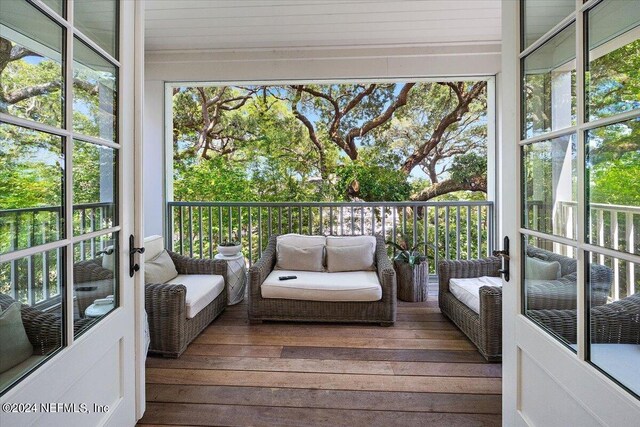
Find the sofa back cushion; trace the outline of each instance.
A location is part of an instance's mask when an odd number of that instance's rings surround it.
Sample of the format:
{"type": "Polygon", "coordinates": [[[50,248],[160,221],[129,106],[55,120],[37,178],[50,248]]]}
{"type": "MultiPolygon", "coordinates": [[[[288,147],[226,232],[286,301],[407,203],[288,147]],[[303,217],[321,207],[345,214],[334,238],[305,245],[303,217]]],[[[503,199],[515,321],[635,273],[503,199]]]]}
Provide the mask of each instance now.
{"type": "Polygon", "coordinates": [[[374,259],[374,254],[369,243],[350,246],[327,246],[326,250],[327,258],[327,272],[333,272],[362,271],[370,271],[375,270],[374,259]]]}
{"type": "Polygon", "coordinates": [[[162,284],[174,279],[178,274],[174,263],[170,256],[166,250],[162,250],[156,257],[145,262],[145,283],[162,284]]]}
{"type": "Polygon", "coordinates": [[[525,273],[526,279],[535,280],[558,280],[561,276],[561,264],[557,261],[548,261],[542,260],[536,257],[531,257],[527,256],[526,259],[525,273]]]}
{"type": "Polygon", "coordinates": [[[282,243],[277,246],[277,262],[275,268],[277,270],[312,271],[324,271],[323,261],[324,255],[324,245],[307,246],[303,247],[282,243]]]}
{"type": "Polygon", "coordinates": [[[291,234],[286,234],[277,236],[276,243],[276,252],[281,244],[289,245],[290,247],[305,248],[316,246],[326,246],[326,236],[314,236],[304,235],[293,233],[289,233],[291,234]]]}
{"type": "Polygon", "coordinates": [[[144,240],[145,254],[145,260],[150,260],[156,258],[164,249],[164,241],[162,236],[158,235],[147,236],[144,240]]]}
{"type": "Polygon", "coordinates": [[[21,316],[21,305],[18,301],[7,307],[3,312],[0,308],[0,330],[2,333],[2,345],[0,345],[0,372],[4,372],[28,359],[33,353],[33,347],[27,336],[21,316]]]}

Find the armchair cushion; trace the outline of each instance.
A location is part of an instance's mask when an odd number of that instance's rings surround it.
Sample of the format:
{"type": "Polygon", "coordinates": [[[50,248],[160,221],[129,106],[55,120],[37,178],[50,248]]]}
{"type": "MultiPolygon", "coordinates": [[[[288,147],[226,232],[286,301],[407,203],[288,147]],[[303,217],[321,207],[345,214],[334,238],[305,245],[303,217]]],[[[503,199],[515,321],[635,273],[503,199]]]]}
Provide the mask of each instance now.
{"type": "Polygon", "coordinates": [[[33,347],[29,340],[22,320],[20,307],[22,306],[18,301],[9,306],[3,311],[0,310],[0,335],[3,341],[0,347],[0,373],[6,371],[15,366],[20,364],[32,356],[33,352],[33,347]]]}
{"type": "Polygon", "coordinates": [[[186,317],[190,319],[194,318],[198,313],[213,301],[221,294],[225,286],[223,276],[218,275],[200,274],[187,274],[180,275],[165,283],[175,285],[183,285],[186,289],[185,301],[186,313],[186,317]]]}
{"type": "Polygon", "coordinates": [[[178,276],[178,272],[172,259],[166,250],[162,250],[155,258],[145,262],[145,283],[166,283],[178,276]]]}
{"type": "Polygon", "coordinates": [[[278,270],[270,273],[260,287],[262,298],[268,298],[309,301],[329,301],[335,302],[339,301],[362,302],[379,301],[382,297],[382,289],[376,272],[370,271],[343,272],[338,273],[278,270]],[[280,281],[278,276],[288,276],[295,275],[298,279],[280,281]]]}
{"type": "Polygon", "coordinates": [[[476,278],[451,278],[449,281],[449,290],[457,299],[476,313],[480,313],[480,288],[484,286],[493,286],[502,287],[502,279],[499,277],[483,276],[476,278]]]}
{"type": "Polygon", "coordinates": [[[282,244],[296,247],[301,248],[306,248],[316,246],[324,246],[326,243],[326,236],[311,236],[292,233],[288,234],[282,235],[277,236],[276,247],[276,253],[282,244]]]}

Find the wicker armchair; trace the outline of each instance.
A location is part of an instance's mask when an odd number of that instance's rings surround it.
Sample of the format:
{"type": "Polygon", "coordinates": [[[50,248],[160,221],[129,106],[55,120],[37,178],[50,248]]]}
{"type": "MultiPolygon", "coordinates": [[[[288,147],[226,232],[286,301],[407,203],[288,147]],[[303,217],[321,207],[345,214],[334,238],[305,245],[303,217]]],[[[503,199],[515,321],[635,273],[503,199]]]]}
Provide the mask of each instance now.
{"type": "MultiPolygon", "coordinates": [[[[502,337],[502,291],[501,287],[484,286],[480,288],[480,314],[476,313],[455,297],[449,290],[449,279],[454,278],[472,278],[484,276],[498,277],[502,261],[498,258],[491,257],[477,260],[459,260],[441,261],[439,265],[439,305],[442,312],[460,328],[477,347],[480,352],[488,361],[495,362],[501,361],[502,337]]],[[[577,285],[576,260],[547,251],[529,246],[526,254],[550,261],[558,261],[561,266],[561,278],[528,284],[526,288],[526,304],[529,311],[545,310],[552,311],[575,310],[577,302],[577,285]]],[[[592,306],[601,306],[606,303],[613,274],[608,267],[594,264],[591,268],[591,286],[592,306]]]]}
{"type": "Polygon", "coordinates": [[[74,294],[76,301],[79,317],[84,317],[86,308],[92,304],[97,299],[104,298],[109,295],[114,295],[114,290],[113,271],[103,267],[102,257],[97,257],[92,259],[78,262],[74,264],[73,273],[74,271],[74,294]]]}
{"type": "Polygon", "coordinates": [[[378,277],[382,288],[382,297],[380,301],[366,302],[338,302],[295,300],[272,298],[262,298],[261,285],[273,270],[276,263],[276,235],[272,235],[266,249],[259,260],[248,271],[249,292],[248,297],[248,310],[249,320],[253,323],[258,323],[264,320],[296,321],[338,322],[379,323],[385,326],[391,326],[396,320],[397,296],[395,271],[387,254],[384,239],[380,236],[376,236],[376,265],[378,277]]]}
{"type": "MultiPolygon", "coordinates": [[[[591,327],[591,342],[599,344],[640,344],[640,294],[635,294],[623,299],[607,304],[592,307],[590,311],[591,327]]],[[[530,310],[526,312],[528,316],[563,339],[570,344],[576,344],[577,326],[577,316],[575,308],[570,310],[530,310]]]]}
{"type": "MultiPolygon", "coordinates": [[[[191,319],[187,318],[185,299],[186,295],[186,286],[178,284],[146,284],[145,291],[145,307],[147,312],[150,332],[150,343],[149,352],[162,355],[168,357],[177,358],[184,352],[187,346],[196,337],[225,309],[227,302],[227,296],[226,285],[222,290],[221,294],[191,319]]],[[[179,274],[213,274],[222,276],[227,284],[227,262],[222,260],[194,259],[169,251],[171,257],[179,274]]]]}
{"type": "Polygon", "coordinates": [[[502,291],[500,287],[486,286],[480,287],[480,314],[476,313],[455,297],[449,290],[449,278],[472,278],[485,276],[496,277],[500,275],[498,271],[501,267],[501,259],[493,257],[483,259],[462,261],[458,260],[440,261],[439,266],[439,292],[438,297],[440,310],[446,316],[475,344],[479,351],[488,362],[501,362],[502,340],[502,291]]]}

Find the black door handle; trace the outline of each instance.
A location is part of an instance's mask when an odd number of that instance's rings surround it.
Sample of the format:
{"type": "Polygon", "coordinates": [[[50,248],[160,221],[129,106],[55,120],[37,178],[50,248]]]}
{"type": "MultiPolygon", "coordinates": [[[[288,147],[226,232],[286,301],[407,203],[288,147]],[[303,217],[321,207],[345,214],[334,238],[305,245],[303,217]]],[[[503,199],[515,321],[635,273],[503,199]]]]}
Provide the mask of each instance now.
{"type": "Polygon", "coordinates": [[[493,250],[493,256],[501,258],[502,262],[502,269],[498,270],[500,274],[502,274],[504,278],[507,283],[510,279],[509,266],[509,261],[510,257],[509,252],[509,240],[508,236],[505,236],[503,242],[503,250],[493,250]]]}
{"type": "Polygon", "coordinates": [[[145,252],[145,248],[143,247],[138,248],[134,247],[134,235],[130,235],[129,240],[129,257],[130,269],[129,271],[130,277],[133,277],[135,273],[140,270],[139,264],[135,263],[135,253],[140,253],[141,254],[145,252]]]}

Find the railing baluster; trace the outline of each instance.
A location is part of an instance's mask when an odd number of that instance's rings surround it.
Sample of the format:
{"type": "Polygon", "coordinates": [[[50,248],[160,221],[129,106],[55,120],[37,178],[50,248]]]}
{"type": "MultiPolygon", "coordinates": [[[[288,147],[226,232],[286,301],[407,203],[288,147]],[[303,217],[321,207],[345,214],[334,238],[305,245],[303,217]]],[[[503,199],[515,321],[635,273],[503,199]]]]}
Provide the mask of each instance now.
{"type": "Polygon", "coordinates": [[[179,232],[180,244],[180,254],[183,255],[184,253],[184,211],[182,206],[180,206],[179,214],[180,218],[179,220],[180,228],[179,232]]]}
{"type": "Polygon", "coordinates": [[[461,248],[460,241],[460,227],[461,219],[460,206],[456,206],[456,259],[460,260],[460,246],[461,248]]]}
{"type": "Polygon", "coordinates": [[[199,255],[200,259],[204,258],[203,249],[203,232],[202,227],[203,229],[202,210],[202,206],[198,207],[199,234],[199,255]]]}
{"type": "Polygon", "coordinates": [[[213,227],[212,212],[213,214],[212,206],[208,206],[208,224],[209,254],[209,258],[212,259],[214,258],[213,251],[213,227]]]}
{"type": "MultiPolygon", "coordinates": [[[[614,210],[610,210],[611,230],[611,237],[612,249],[618,250],[619,246],[619,234],[618,213],[614,210]]],[[[620,288],[619,259],[616,257],[612,257],[612,266],[614,278],[613,280],[614,288],[613,296],[614,300],[618,300],[620,297],[620,288]]]]}
{"type": "Polygon", "coordinates": [[[482,258],[482,249],[481,251],[482,243],[482,232],[481,225],[482,211],[481,206],[477,206],[476,230],[477,234],[476,238],[477,240],[477,258],[482,258]]]}
{"type": "Polygon", "coordinates": [[[249,255],[248,253],[249,266],[251,266],[253,261],[252,254],[253,254],[252,249],[252,211],[251,206],[248,206],[248,237],[249,255]]]}
{"type": "Polygon", "coordinates": [[[403,236],[406,236],[407,232],[407,220],[406,207],[401,207],[402,211],[402,232],[403,236]]]}
{"type": "MultiPolygon", "coordinates": [[[[604,246],[604,209],[598,209],[597,221],[598,235],[598,246],[604,246]]],[[[598,255],[599,260],[599,264],[604,265],[604,257],[603,253],[598,255]]]]}
{"type": "Polygon", "coordinates": [[[467,243],[467,260],[471,259],[471,207],[467,205],[466,212],[466,225],[467,239],[466,237],[467,243]]]}
{"type": "Polygon", "coordinates": [[[350,211],[351,219],[350,217],[351,227],[351,235],[354,235],[355,233],[355,225],[354,212],[354,208],[352,204],[350,211]]]}
{"type": "Polygon", "coordinates": [[[282,234],[282,207],[279,207],[278,212],[278,234],[282,234]]]}
{"type": "Polygon", "coordinates": [[[383,204],[381,207],[381,219],[382,225],[381,227],[383,238],[386,239],[386,208],[383,204]]]}
{"type": "Polygon", "coordinates": [[[193,258],[193,221],[192,206],[188,206],[188,213],[189,233],[189,256],[193,258]]]}
{"type": "Polygon", "coordinates": [[[233,217],[232,206],[229,206],[228,209],[228,242],[232,242],[234,240],[233,237],[233,217]]]}
{"type": "Polygon", "coordinates": [[[435,224],[434,233],[434,256],[436,268],[436,272],[438,271],[439,253],[439,209],[437,205],[434,208],[434,226],[435,224]]]}
{"type": "Polygon", "coordinates": [[[374,206],[373,205],[370,209],[371,217],[371,233],[372,235],[376,235],[376,218],[377,208],[374,206]]]}
{"type": "Polygon", "coordinates": [[[417,207],[413,207],[412,209],[413,233],[413,241],[412,245],[414,245],[418,244],[417,235],[417,207]]]}
{"type": "Polygon", "coordinates": [[[258,208],[258,253],[260,258],[262,255],[263,248],[262,243],[262,209],[259,205],[258,208]]]}
{"type": "Polygon", "coordinates": [[[392,240],[395,244],[396,243],[397,231],[396,233],[397,227],[397,210],[396,206],[391,208],[392,216],[392,240]]]}
{"type": "Polygon", "coordinates": [[[271,238],[269,237],[273,234],[272,219],[272,208],[270,207],[268,207],[268,226],[269,224],[268,233],[268,237],[271,238]]]}
{"type": "Polygon", "coordinates": [[[290,206],[289,205],[287,209],[288,217],[288,232],[291,233],[292,233],[292,224],[292,207],[290,206]]]}
{"type": "MultiPolygon", "coordinates": [[[[634,230],[633,215],[630,211],[625,214],[625,229],[626,251],[630,253],[635,253],[634,230]]],[[[631,262],[627,262],[627,297],[635,293],[635,264],[631,262]]]]}
{"type": "Polygon", "coordinates": [[[344,206],[341,205],[340,208],[340,235],[344,235],[344,206]]]}
{"type": "Polygon", "coordinates": [[[221,244],[223,240],[223,223],[222,206],[219,206],[218,209],[218,244],[221,244]]]}
{"type": "Polygon", "coordinates": [[[303,234],[302,229],[302,206],[298,206],[298,214],[299,228],[298,226],[299,232],[297,233],[302,234],[303,234]]]}
{"type": "Polygon", "coordinates": [[[313,216],[312,218],[313,207],[311,206],[309,206],[308,219],[308,233],[309,235],[313,235],[314,234],[313,227],[313,216]]]}
{"type": "Polygon", "coordinates": [[[329,221],[330,235],[332,235],[334,234],[333,229],[333,206],[330,206],[329,213],[329,221]]]}
{"type": "Polygon", "coordinates": [[[323,213],[324,209],[321,205],[319,208],[319,233],[320,235],[324,235],[324,234],[323,213]]]}
{"type": "Polygon", "coordinates": [[[450,235],[449,237],[450,229],[450,208],[449,206],[445,206],[445,259],[450,259],[450,249],[449,245],[450,235]]]}
{"type": "Polygon", "coordinates": [[[361,235],[365,235],[367,234],[365,228],[365,207],[361,207],[360,209],[361,217],[361,227],[360,225],[361,231],[361,235]]]}

